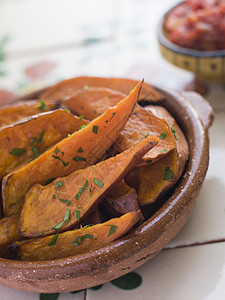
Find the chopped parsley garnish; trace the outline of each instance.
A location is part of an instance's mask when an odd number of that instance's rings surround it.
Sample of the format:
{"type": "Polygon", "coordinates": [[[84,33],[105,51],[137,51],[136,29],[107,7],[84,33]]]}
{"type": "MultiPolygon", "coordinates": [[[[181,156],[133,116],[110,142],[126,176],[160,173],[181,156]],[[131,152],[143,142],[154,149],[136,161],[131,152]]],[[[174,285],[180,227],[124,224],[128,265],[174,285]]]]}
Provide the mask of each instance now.
{"type": "Polygon", "coordinates": [[[86,179],[84,186],[81,188],[79,192],[75,195],[75,199],[78,200],[80,196],[84,191],[87,187],[88,183],[88,180],[86,179]]]}
{"type": "Polygon", "coordinates": [[[55,154],[57,155],[59,152],[59,148],[57,146],[54,151],[55,154]]]}
{"type": "Polygon", "coordinates": [[[69,210],[67,210],[65,211],[64,220],[63,221],[53,227],[53,229],[60,229],[63,225],[65,222],[67,224],[69,220],[69,210]]]}
{"type": "Polygon", "coordinates": [[[32,137],[32,142],[31,140],[30,146],[33,146],[35,143],[37,139],[36,137],[32,137]]]}
{"type": "Polygon", "coordinates": [[[85,118],[83,117],[85,116],[81,115],[79,117],[81,120],[85,118]]]}
{"type": "Polygon", "coordinates": [[[92,183],[89,189],[90,195],[91,196],[92,187],[92,183]]]}
{"type": "Polygon", "coordinates": [[[147,138],[149,134],[149,132],[146,132],[145,134],[145,138],[147,138]]]}
{"type": "Polygon", "coordinates": [[[159,137],[161,138],[159,139],[165,139],[167,135],[166,132],[162,132],[159,137]]]}
{"type": "Polygon", "coordinates": [[[85,85],[84,88],[85,91],[89,90],[88,89],[88,85],[85,85]]]}
{"type": "Polygon", "coordinates": [[[84,152],[82,148],[80,146],[78,150],[76,151],[79,153],[80,153],[84,152]]]}
{"type": "Polygon", "coordinates": [[[108,236],[111,236],[114,232],[115,234],[116,229],[117,231],[118,226],[114,225],[104,225],[106,226],[110,226],[110,230],[109,231],[108,236]]]}
{"type": "Polygon", "coordinates": [[[98,132],[98,126],[94,125],[93,124],[92,132],[96,134],[97,136],[98,132]]]}
{"type": "Polygon", "coordinates": [[[48,246],[55,245],[58,237],[58,233],[54,235],[52,239],[49,243],[48,246]]]}
{"type": "Polygon", "coordinates": [[[68,162],[64,162],[60,157],[53,155],[51,156],[55,159],[61,160],[60,161],[62,162],[65,168],[69,163],[68,162]]]}
{"type": "Polygon", "coordinates": [[[38,109],[40,109],[44,110],[48,109],[48,108],[44,100],[40,100],[40,106],[39,104],[38,109]]]}
{"type": "Polygon", "coordinates": [[[164,149],[160,152],[163,153],[169,152],[168,151],[168,149],[164,149]]]}
{"type": "Polygon", "coordinates": [[[146,159],[146,164],[149,164],[153,161],[149,159],[147,161],[146,159]]]}
{"type": "Polygon", "coordinates": [[[60,201],[66,203],[68,207],[71,203],[71,201],[69,200],[63,199],[59,199],[60,201]]]}
{"type": "Polygon", "coordinates": [[[170,169],[170,167],[166,167],[165,170],[164,176],[163,180],[168,180],[172,178],[173,178],[174,174],[170,169]]]}
{"type": "Polygon", "coordinates": [[[88,238],[89,239],[94,240],[93,235],[89,234],[86,234],[80,237],[77,237],[72,243],[73,246],[79,246],[81,244],[83,240],[88,238]]]}
{"type": "Polygon", "coordinates": [[[87,127],[88,124],[83,124],[85,125],[81,125],[78,129],[78,131],[86,127],[87,127]]]}
{"type": "Polygon", "coordinates": [[[54,178],[50,178],[46,180],[45,185],[47,185],[54,181],[56,179],[54,178]]]}
{"type": "Polygon", "coordinates": [[[77,209],[76,212],[76,216],[78,223],[80,219],[80,210],[77,209]]]}
{"type": "Polygon", "coordinates": [[[42,142],[45,131],[42,131],[40,135],[38,140],[37,141],[38,145],[39,144],[42,142]]]}
{"type": "Polygon", "coordinates": [[[15,148],[13,149],[8,153],[15,156],[20,156],[24,154],[25,152],[26,154],[26,149],[22,148],[15,148]]]}
{"type": "Polygon", "coordinates": [[[63,108],[64,111],[70,113],[70,110],[65,108],[64,110],[63,108]]]}
{"type": "Polygon", "coordinates": [[[64,223],[64,219],[62,222],[54,226],[52,229],[60,229],[63,225],[64,223]]]}
{"type": "Polygon", "coordinates": [[[177,139],[176,132],[176,130],[175,129],[171,127],[171,130],[175,138],[176,139],[177,139]]]}
{"type": "Polygon", "coordinates": [[[113,118],[115,116],[116,112],[114,112],[111,117],[109,121],[110,122],[113,118]]]}
{"type": "Polygon", "coordinates": [[[95,178],[94,179],[94,183],[101,188],[104,186],[104,183],[95,178]]]}
{"type": "Polygon", "coordinates": [[[41,235],[42,235],[45,233],[43,232],[38,233],[41,235]]]}
{"type": "Polygon", "coordinates": [[[37,158],[39,156],[37,147],[35,146],[33,146],[32,149],[33,155],[33,159],[37,158]]]}
{"type": "Polygon", "coordinates": [[[75,161],[80,161],[78,160],[82,161],[86,161],[86,158],[77,156],[75,157],[73,157],[74,162],[75,161]]]}
{"type": "Polygon", "coordinates": [[[57,181],[55,185],[55,189],[56,189],[63,186],[63,182],[59,181],[57,181]]]}
{"type": "Polygon", "coordinates": [[[82,227],[83,229],[94,226],[94,224],[90,224],[86,225],[82,227]]]}
{"type": "Polygon", "coordinates": [[[52,195],[53,199],[56,199],[56,195],[54,194],[52,195]]]}

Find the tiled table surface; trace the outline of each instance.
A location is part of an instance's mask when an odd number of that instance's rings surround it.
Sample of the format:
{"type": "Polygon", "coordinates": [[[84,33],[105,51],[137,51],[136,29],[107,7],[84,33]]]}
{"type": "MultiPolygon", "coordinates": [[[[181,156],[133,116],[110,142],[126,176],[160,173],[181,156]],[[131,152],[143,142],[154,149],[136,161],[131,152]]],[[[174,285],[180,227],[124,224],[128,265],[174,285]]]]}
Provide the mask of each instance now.
{"type": "MultiPolygon", "coordinates": [[[[193,75],[172,66],[161,58],[157,47],[156,34],[156,29],[159,18],[167,8],[171,7],[177,1],[171,0],[113,0],[87,0],[79,1],[69,0],[65,1],[55,0],[0,0],[0,90],[7,90],[17,93],[23,93],[55,82],[61,79],[79,75],[110,76],[127,77],[139,79],[143,78],[147,81],[180,90],[184,89],[185,85],[192,80],[193,75]],[[4,38],[8,39],[1,48],[1,42],[4,38]],[[1,58],[1,52],[6,53],[6,58],[1,58]]],[[[215,110],[215,120],[213,125],[210,129],[210,163],[207,175],[197,204],[189,220],[183,229],[165,250],[136,271],[142,276],[143,284],[134,290],[128,291],[119,289],[110,283],[105,284],[101,289],[84,291],[76,294],[64,293],[53,297],[60,299],[86,299],[90,300],[113,299],[151,299],[156,300],[173,299],[197,299],[225,299],[225,178],[224,174],[225,160],[225,90],[222,86],[210,85],[206,97],[215,110]],[[202,245],[192,246],[198,242],[202,245]]],[[[0,286],[0,300],[38,299],[43,297],[36,293],[27,293],[6,288],[0,286]]]]}

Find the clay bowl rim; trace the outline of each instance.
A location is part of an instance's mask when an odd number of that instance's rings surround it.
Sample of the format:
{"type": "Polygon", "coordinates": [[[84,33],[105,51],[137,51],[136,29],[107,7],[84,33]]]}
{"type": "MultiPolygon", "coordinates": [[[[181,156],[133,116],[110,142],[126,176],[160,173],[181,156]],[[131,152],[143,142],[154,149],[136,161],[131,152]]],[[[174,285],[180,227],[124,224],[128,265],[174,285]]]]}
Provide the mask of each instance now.
{"type": "Polygon", "coordinates": [[[165,105],[174,115],[186,135],[189,144],[190,152],[190,157],[184,174],[173,194],[154,215],[136,229],[119,239],[91,253],[85,253],[65,258],[55,260],[26,262],[20,261],[16,261],[0,258],[0,284],[10,287],[27,291],[40,292],[60,292],[65,291],[78,290],[101,284],[121,276],[137,268],[162,250],[167,243],[179,232],[187,220],[194,206],[197,199],[198,193],[203,182],[208,168],[209,150],[207,126],[204,126],[201,119],[193,105],[186,99],[181,94],[161,88],[157,88],[165,97],[165,105]],[[182,111],[186,113],[186,118],[183,118],[182,111]]]}
{"type": "Polygon", "coordinates": [[[205,58],[209,58],[224,57],[225,55],[225,49],[223,50],[218,50],[206,51],[196,50],[189,48],[185,48],[178,45],[177,45],[169,40],[165,35],[164,30],[164,23],[165,19],[170,12],[176,7],[187,1],[181,1],[173,6],[168,10],[166,11],[160,20],[158,25],[157,28],[157,38],[160,44],[167,48],[175,53],[193,57],[205,58]]]}

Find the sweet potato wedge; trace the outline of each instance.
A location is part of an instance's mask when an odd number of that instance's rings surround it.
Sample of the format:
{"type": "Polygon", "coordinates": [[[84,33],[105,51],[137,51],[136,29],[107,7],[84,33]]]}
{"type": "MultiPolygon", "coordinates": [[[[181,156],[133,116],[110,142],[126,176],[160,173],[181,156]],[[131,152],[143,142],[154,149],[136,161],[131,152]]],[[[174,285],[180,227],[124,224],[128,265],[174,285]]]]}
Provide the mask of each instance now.
{"type": "Polygon", "coordinates": [[[92,120],[94,119],[106,111],[109,107],[114,106],[121,100],[126,96],[125,94],[117,91],[112,90],[108,88],[96,87],[91,87],[85,90],[78,91],[76,95],[69,97],[69,100],[63,101],[63,105],[64,105],[73,113],[77,115],[82,115],[88,120],[92,120]]]}
{"type": "Polygon", "coordinates": [[[29,161],[34,159],[49,147],[53,145],[77,130],[83,125],[90,123],[63,110],[56,110],[56,111],[44,113],[24,119],[17,123],[0,129],[0,180],[17,166],[22,163],[26,163],[29,161]]]}
{"type": "Polygon", "coordinates": [[[186,162],[188,158],[188,145],[183,133],[174,119],[165,108],[152,106],[145,109],[149,109],[153,112],[159,117],[166,119],[174,134],[176,138],[177,147],[165,156],[158,161],[149,165],[150,166],[140,167],[138,171],[138,177],[139,187],[138,192],[140,206],[152,204],[157,200],[159,196],[163,194],[171,188],[177,181],[181,175],[184,169],[186,162]]]}
{"type": "Polygon", "coordinates": [[[84,169],[76,171],[65,177],[59,178],[55,180],[50,184],[46,186],[38,184],[32,186],[28,191],[20,217],[19,232],[25,237],[39,237],[41,232],[45,235],[53,234],[55,232],[61,232],[75,227],[89,212],[92,208],[97,206],[104,197],[107,191],[119,182],[126,174],[129,170],[133,168],[146,152],[156,145],[157,141],[152,137],[148,137],[137,145],[117,155],[99,163],[88,167],[84,169]]]}
{"type": "MultiPolygon", "coordinates": [[[[144,158],[146,162],[151,160],[153,162],[163,156],[168,152],[176,147],[175,139],[167,122],[151,113],[151,111],[147,111],[138,105],[136,105],[133,113],[120,134],[114,145],[114,153],[123,151],[130,148],[134,144],[136,144],[142,140],[145,135],[154,135],[160,137],[158,145],[148,153],[146,154],[144,158]]],[[[106,88],[90,88],[87,90],[83,90],[79,92],[74,96],[69,98],[68,100],[64,102],[68,107],[70,109],[77,114],[82,114],[87,120],[92,120],[106,111],[110,106],[114,106],[123,96],[123,94],[106,88]]]]}
{"type": "Polygon", "coordinates": [[[138,196],[136,190],[127,185],[123,179],[122,181],[117,184],[113,190],[110,190],[107,194],[101,205],[103,211],[107,213],[110,217],[117,217],[132,211],[140,211],[139,203],[138,200],[138,196]]]}
{"type": "MultiPolygon", "coordinates": [[[[137,85],[138,81],[129,79],[111,78],[91,77],[78,77],[62,81],[46,90],[41,96],[41,99],[60,99],[62,100],[75,95],[80,91],[84,89],[87,89],[91,87],[104,87],[109,88],[116,91],[119,91],[127,95],[128,95],[130,91],[137,85]]],[[[162,98],[161,94],[148,84],[144,82],[142,90],[140,94],[139,100],[143,100],[156,101],[163,99],[162,98]]]]}
{"type": "Polygon", "coordinates": [[[59,108],[60,104],[60,101],[56,100],[50,100],[50,99],[45,101],[41,100],[31,100],[16,102],[13,104],[1,107],[0,114],[0,127],[6,126],[16,122],[24,118],[41,113],[59,108]]]}
{"type": "Polygon", "coordinates": [[[63,233],[32,240],[17,242],[11,247],[11,251],[16,252],[18,257],[24,260],[29,261],[38,260],[36,261],[57,259],[79,254],[85,252],[91,252],[117,239],[126,233],[136,224],[139,219],[139,216],[137,212],[130,212],[118,218],[112,219],[104,223],[85,228],[77,229],[63,233]]]}
{"type": "Polygon", "coordinates": [[[17,217],[11,217],[7,218],[4,218],[0,219],[0,255],[2,256],[4,255],[5,256],[7,246],[12,242],[17,241],[21,239],[21,237],[18,232],[18,224],[19,218],[17,217]]]}
{"type": "Polygon", "coordinates": [[[96,163],[101,157],[107,149],[111,146],[126,123],[136,103],[142,86],[142,82],[140,82],[131,93],[114,107],[108,109],[104,114],[97,118],[81,130],[74,133],[69,137],[56,144],[55,147],[47,151],[24,167],[15,172],[11,173],[3,179],[2,189],[3,199],[3,204],[5,215],[7,216],[20,214],[21,209],[24,202],[26,191],[32,184],[37,183],[45,184],[48,179],[54,177],[56,178],[67,175],[76,170],[84,168],[89,165],[96,163]]]}

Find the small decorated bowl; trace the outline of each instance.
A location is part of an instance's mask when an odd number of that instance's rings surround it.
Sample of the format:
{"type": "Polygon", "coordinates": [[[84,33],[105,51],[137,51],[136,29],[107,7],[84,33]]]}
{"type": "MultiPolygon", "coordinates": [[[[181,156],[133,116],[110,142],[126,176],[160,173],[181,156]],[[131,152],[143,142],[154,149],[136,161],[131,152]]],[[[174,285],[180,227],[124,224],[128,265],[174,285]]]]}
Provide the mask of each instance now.
{"type": "Polygon", "coordinates": [[[168,33],[165,24],[166,19],[173,9],[180,6],[185,2],[181,2],[167,11],[160,21],[157,32],[157,36],[160,50],[161,54],[166,60],[174,65],[186,70],[193,72],[195,74],[196,78],[202,81],[220,83],[225,84],[225,50],[214,50],[210,51],[196,50],[189,48],[185,48],[178,45],[170,41],[168,37],[168,33]]]}

